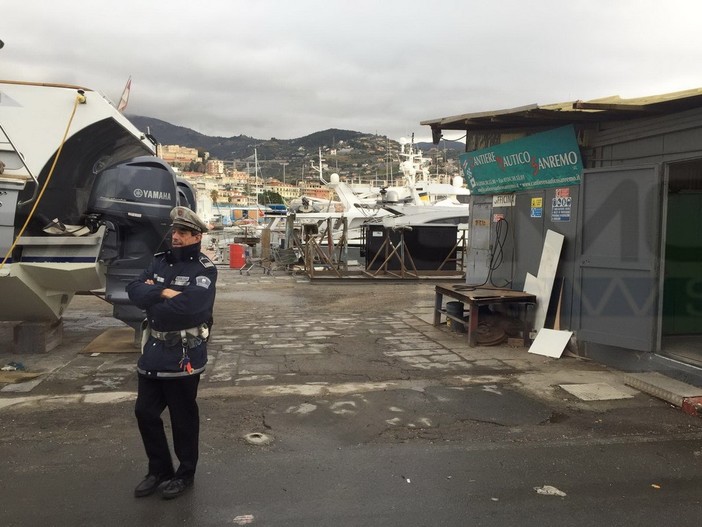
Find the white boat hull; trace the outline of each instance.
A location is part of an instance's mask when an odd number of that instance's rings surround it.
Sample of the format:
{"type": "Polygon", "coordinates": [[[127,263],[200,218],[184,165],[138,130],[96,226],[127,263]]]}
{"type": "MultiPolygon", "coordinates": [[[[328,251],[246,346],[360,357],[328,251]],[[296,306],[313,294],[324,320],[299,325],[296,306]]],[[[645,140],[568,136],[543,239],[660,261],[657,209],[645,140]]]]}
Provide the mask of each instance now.
{"type": "Polygon", "coordinates": [[[113,316],[137,329],[143,319],[143,311],[129,301],[124,287],[142,272],[156,252],[162,248],[170,226],[170,212],[175,205],[195,206],[196,196],[191,186],[179,180],[172,168],[154,155],[156,143],[140,131],[106,98],[93,90],[76,86],[0,80],[0,299],[0,321],[38,321],[53,322],[60,319],[75,293],[102,290],[105,298],[113,307],[113,316]]]}
{"type": "Polygon", "coordinates": [[[0,290],[3,294],[3,298],[12,300],[0,303],[0,320],[9,321],[54,321],[60,319],[65,309],[76,293],[97,290],[105,288],[105,265],[98,259],[105,231],[102,226],[95,234],[83,237],[52,236],[21,238],[17,244],[22,247],[22,261],[6,263],[0,271],[0,290]]]}

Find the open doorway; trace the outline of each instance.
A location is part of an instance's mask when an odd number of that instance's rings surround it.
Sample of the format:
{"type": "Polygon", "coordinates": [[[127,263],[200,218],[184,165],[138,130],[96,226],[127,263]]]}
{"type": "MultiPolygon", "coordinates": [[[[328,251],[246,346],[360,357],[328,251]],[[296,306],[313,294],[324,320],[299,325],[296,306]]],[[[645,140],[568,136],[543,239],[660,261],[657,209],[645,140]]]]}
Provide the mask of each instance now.
{"type": "Polygon", "coordinates": [[[670,164],[668,168],[668,196],[665,247],[665,272],[663,290],[662,335],[661,354],[694,366],[702,367],[702,159],[690,161],[670,164]]]}

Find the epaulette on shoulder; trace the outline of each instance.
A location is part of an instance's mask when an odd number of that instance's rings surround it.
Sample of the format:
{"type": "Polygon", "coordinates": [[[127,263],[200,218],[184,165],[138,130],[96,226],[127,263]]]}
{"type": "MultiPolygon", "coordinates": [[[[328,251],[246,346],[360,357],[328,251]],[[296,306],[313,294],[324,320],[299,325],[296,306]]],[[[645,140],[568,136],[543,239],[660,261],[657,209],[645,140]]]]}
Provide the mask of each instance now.
{"type": "Polygon", "coordinates": [[[203,267],[207,268],[214,267],[214,263],[205,255],[200,255],[200,256],[199,260],[203,267]]]}

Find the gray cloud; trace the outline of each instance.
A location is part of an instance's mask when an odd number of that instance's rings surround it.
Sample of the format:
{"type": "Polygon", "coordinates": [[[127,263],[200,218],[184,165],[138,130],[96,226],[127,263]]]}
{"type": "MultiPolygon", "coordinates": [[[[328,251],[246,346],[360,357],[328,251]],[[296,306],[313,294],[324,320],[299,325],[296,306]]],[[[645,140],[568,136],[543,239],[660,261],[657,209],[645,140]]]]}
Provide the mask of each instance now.
{"type": "Polygon", "coordinates": [[[592,0],[585,2],[502,0],[479,2],[468,0],[405,1],[233,0],[125,0],[118,2],[103,0],[4,0],[0,22],[0,37],[6,44],[0,52],[0,77],[7,79],[78,84],[99,90],[116,102],[129,75],[133,78],[128,113],[152,116],[211,135],[293,138],[332,127],[384,134],[396,139],[413,133],[426,138],[430,131],[418,124],[422,120],[469,112],[617,95],[629,97],[702,87],[702,75],[693,68],[702,59],[702,37],[696,25],[702,11],[698,0],[592,0]]]}

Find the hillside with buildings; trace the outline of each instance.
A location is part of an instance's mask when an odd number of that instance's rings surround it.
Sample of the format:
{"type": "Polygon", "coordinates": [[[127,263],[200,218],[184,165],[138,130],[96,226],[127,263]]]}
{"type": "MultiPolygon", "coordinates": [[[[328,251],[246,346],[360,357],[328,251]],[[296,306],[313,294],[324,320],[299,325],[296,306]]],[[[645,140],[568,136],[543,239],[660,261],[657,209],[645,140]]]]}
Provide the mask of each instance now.
{"type": "MultiPolygon", "coordinates": [[[[157,154],[170,164],[192,183],[198,193],[198,208],[206,217],[224,210],[253,208],[273,202],[288,201],[304,195],[322,199],[333,199],[329,190],[320,183],[318,170],[320,151],[323,159],[323,171],[326,178],[335,172],[346,182],[369,183],[381,186],[399,183],[398,154],[401,144],[384,136],[334,129],[317,132],[301,138],[288,140],[277,139],[261,140],[241,135],[228,138],[207,136],[193,130],[148,117],[129,116],[130,120],[139,128],[151,134],[158,143],[157,154]]],[[[433,159],[432,172],[451,176],[459,173],[457,156],[463,145],[456,143],[424,150],[425,155],[433,159]]]]}

